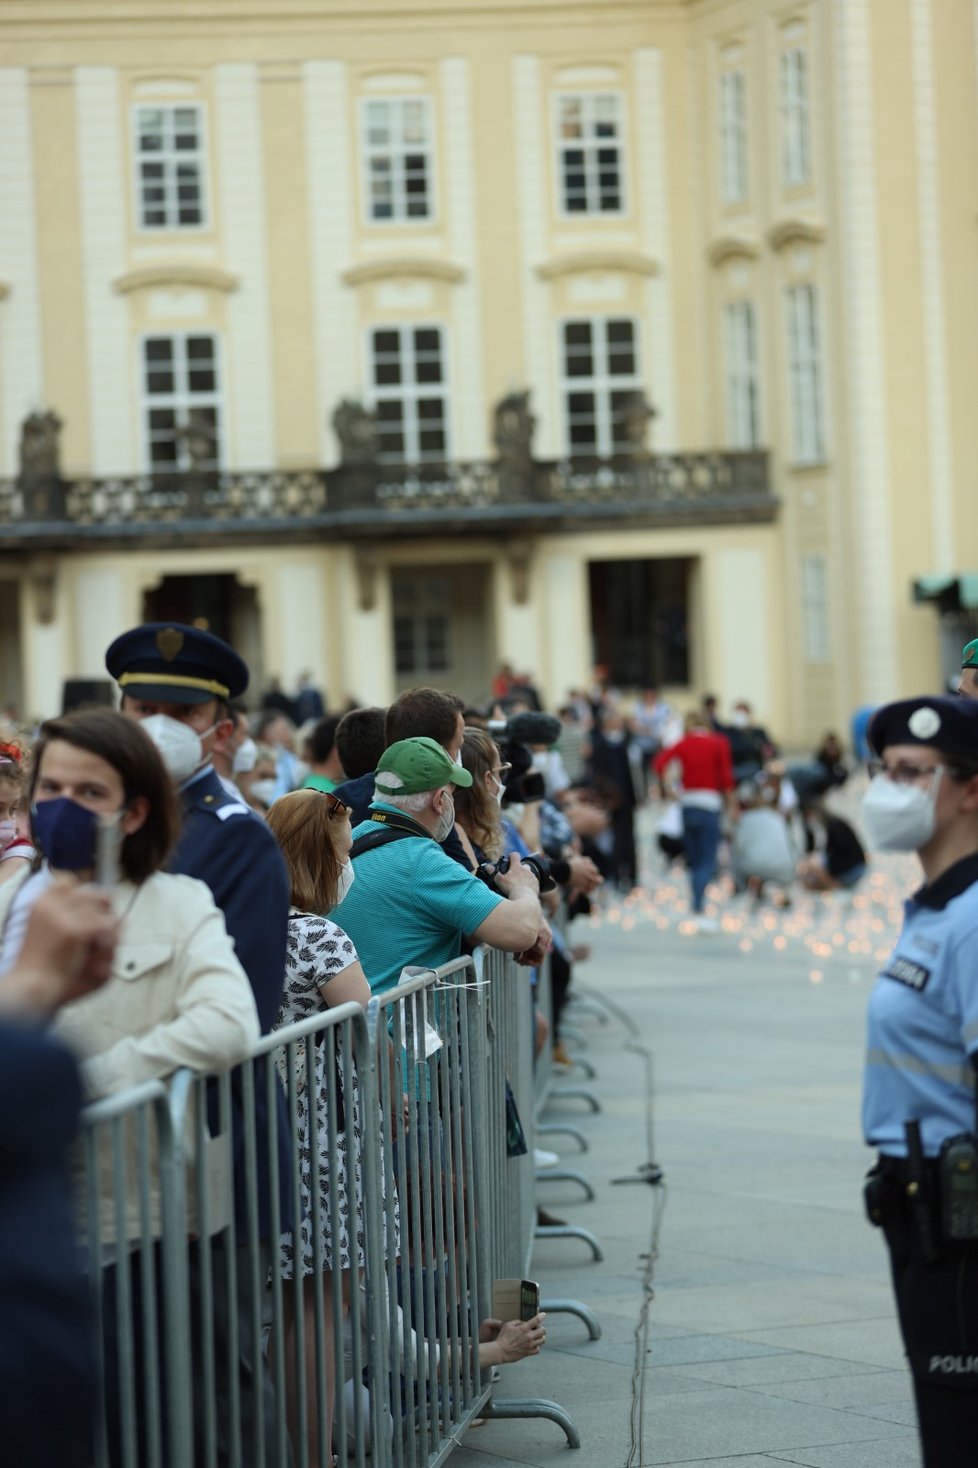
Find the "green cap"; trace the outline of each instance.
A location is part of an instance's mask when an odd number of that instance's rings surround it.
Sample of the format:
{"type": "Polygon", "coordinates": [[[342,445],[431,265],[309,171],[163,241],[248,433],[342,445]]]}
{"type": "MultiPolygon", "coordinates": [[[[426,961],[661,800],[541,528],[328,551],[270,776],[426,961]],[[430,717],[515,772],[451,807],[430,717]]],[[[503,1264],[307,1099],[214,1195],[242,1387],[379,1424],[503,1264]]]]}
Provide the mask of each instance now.
{"type": "Polygon", "coordinates": [[[978,637],[965,645],[962,652],[962,668],[974,667],[978,667],[978,637]]]}
{"type": "Polygon", "coordinates": [[[396,742],[387,748],[380,759],[375,776],[377,790],[399,795],[407,795],[425,792],[450,783],[457,786],[470,787],[474,778],[463,766],[455,764],[442,746],[429,737],[415,737],[396,742]]]}

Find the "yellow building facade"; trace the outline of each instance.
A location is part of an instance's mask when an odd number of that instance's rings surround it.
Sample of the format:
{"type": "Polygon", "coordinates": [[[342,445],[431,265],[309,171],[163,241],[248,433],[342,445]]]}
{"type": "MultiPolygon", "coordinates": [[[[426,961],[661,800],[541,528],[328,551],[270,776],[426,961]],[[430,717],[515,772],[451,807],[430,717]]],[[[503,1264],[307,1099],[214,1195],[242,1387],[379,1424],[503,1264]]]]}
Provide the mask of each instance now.
{"type": "Polygon", "coordinates": [[[291,683],[307,668],[332,697],[384,703],[403,685],[432,681],[480,698],[501,660],[533,672],[551,704],[603,662],[623,687],[655,680],[682,704],[709,688],[726,704],[743,696],[786,743],[805,743],[865,703],[939,686],[975,625],[978,507],[971,384],[978,379],[978,50],[973,0],[492,0],[450,4],[432,0],[0,0],[0,692],[30,716],[59,709],[65,679],[101,677],[107,642],[144,617],[197,619],[234,640],[257,673],[291,683]],[[37,417],[49,409],[62,423],[58,438],[37,417]],[[338,435],[333,410],[355,405],[338,435]]]}

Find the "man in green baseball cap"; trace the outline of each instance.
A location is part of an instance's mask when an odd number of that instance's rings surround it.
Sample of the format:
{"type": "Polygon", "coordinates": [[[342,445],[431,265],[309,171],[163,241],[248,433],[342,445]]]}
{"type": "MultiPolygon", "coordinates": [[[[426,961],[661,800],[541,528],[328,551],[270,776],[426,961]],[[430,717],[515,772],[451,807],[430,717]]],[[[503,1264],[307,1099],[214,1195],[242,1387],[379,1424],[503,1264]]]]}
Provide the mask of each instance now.
{"type": "Polygon", "coordinates": [[[539,962],[550,943],[550,930],[540,908],[538,878],[516,858],[511,858],[509,869],[489,886],[441,848],[454,826],[453,788],[472,786],[472,775],[430,737],[412,737],[395,742],[384,751],[375,773],[375,792],[368,819],[354,827],[351,856],[356,880],[331,916],[352,939],[374,994],[395,987],[404,966],[437,967],[459,956],[463,937],[517,954],[525,963],[539,962]]]}
{"type": "Polygon", "coordinates": [[[958,683],[958,694],[974,699],[978,699],[978,637],[965,644],[962,654],[962,669],[958,683]]]}

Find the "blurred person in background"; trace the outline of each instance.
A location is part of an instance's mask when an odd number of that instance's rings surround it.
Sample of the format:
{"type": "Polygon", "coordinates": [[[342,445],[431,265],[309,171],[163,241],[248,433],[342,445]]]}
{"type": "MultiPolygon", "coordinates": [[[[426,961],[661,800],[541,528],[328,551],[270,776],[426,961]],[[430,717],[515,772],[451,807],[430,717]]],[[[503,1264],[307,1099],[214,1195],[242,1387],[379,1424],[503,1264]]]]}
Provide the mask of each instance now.
{"type": "Polygon", "coordinates": [[[279,790],[277,756],[276,751],[270,746],[255,742],[254,762],[250,770],[240,772],[236,777],[237,788],[249,809],[263,819],[278,796],[279,790]]]}
{"type": "Polygon", "coordinates": [[[331,792],[347,778],[336,746],[336,733],[341,719],[341,715],[328,715],[319,720],[312,730],[307,743],[309,771],[300,788],[318,790],[322,792],[331,792]]]}
{"type": "Polygon", "coordinates": [[[35,856],[35,850],[31,841],[29,821],[26,799],[29,759],[25,744],[13,730],[0,730],[0,883],[5,882],[31,864],[35,856]]]}
{"type": "Polygon", "coordinates": [[[839,737],[832,731],[828,731],[824,736],[810,760],[788,765],[788,774],[801,802],[805,803],[819,799],[835,788],[840,788],[848,778],[849,771],[844,759],[844,753],[839,737]]]}
{"type": "Polygon", "coordinates": [[[313,684],[311,672],[305,671],[299,674],[297,690],[293,700],[293,718],[300,727],[308,722],[321,720],[326,712],[323,696],[320,690],[313,684]]]}
{"type": "Polygon", "coordinates": [[[794,880],[797,856],[784,815],[778,810],[775,787],[758,779],[742,782],[736,789],[736,816],[731,844],[731,868],[737,890],[748,890],[759,903],[767,886],[772,885],[781,890],[783,903],[787,901],[794,880]]]}
{"type": "Polygon", "coordinates": [[[801,806],[807,851],[798,864],[798,878],[808,890],[823,892],[841,889],[853,890],[862,880],[869,870],[867,855],[853,827],[839,815],[828,810],[823,800],[808,800],[801,806]]]}
{"type": "Polygon", "coordinates": [[[681,785],[680,803],[683,817],[683,842],[691,889],[692,909],[701,932],[715,931],[716,922],[704,914],[706,888],[716,873],[723,810],[734,787],[730,745],[724,736],[708,728],[704,712],[694,711],[686,715],[682,740],[660,751],[653,761],[653,768],[661,781],[674,765],[681,785]]]}
{"type": "Polygon", "coordinates": [[[284,713],[276,709],[266,709],[259,715],[255,729],[255,737],[258,742],[274,749],[276,762],[276,798],[289,792],[300,785],[305,773],[305,768],[296,751],[296,730],[294,722],[284,713]]]}
{"type": "Polygon", "coordinates": [[[630,751],[632,736],[620,711],[610,705],[602,711],[592,730],[588,766],[590,782],[605,801],[610,815],[612,836],[611,878],[624,894],[637,887],[638,872],[634,825],[635,811],[639,801],[630,751]]]}

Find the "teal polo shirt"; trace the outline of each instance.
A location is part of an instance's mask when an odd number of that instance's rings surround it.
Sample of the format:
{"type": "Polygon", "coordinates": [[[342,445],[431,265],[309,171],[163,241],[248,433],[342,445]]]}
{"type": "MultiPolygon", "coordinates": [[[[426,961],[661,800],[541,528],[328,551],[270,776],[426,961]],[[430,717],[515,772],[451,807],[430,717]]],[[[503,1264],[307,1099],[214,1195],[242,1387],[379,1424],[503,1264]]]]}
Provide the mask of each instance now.
{"type": "MultiPolygon", "coordinates": [[[[329,915],[351,938],[373,993],[384,993],[396,985],[404,966],[437,967],[459,957],[463,936],[472,934],[504,899],[448,856],[419,823],[420,838],[405,838],[359,855],[354,862],[356,877],[344,901],[329,915]]],[[[367,820],[353,828],[354,839],[378,829],[377,823],[367,820]]],[[[370,808],[407,814],[386,803],[375,800],[370,808]]]]}

